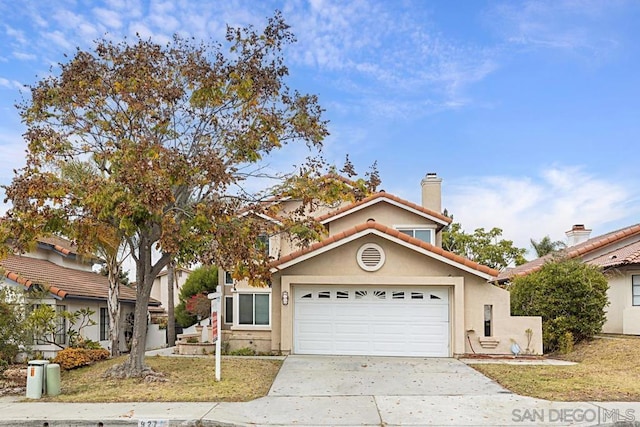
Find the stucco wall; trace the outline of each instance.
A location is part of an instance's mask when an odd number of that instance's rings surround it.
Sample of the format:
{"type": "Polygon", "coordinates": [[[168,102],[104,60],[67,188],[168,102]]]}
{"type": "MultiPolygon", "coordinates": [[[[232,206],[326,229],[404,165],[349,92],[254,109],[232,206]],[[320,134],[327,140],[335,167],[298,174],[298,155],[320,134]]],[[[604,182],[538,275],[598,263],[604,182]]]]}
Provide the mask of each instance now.
{"type": "Polygon", "coordinates": [[[421,216],[382,201],[363,209],[351,213],[341,218],[334,220],[329,223],[329,234],[333,235],[349,229],[357,225],[365,223],[370,219],[372,219],[379,223],[392,227],[399,225],[418,225],[431,226],[435,227],[436,223],[421,216]]]}
{"type": "Polygon", "coordinates": [[[612,333],[640,335],[640,306],[632,306],[632,275],[640,275],[640,269],[626,268],[609,271],[606,275],[608,280],[609,286],[607,293],[609,301],[609,306],[605,309],[607,318],[603,328],[603,333],[612,333]]]}
{"type": "MultiPolygon", "coordinates": [[[[161,302],[162,306],[166,309],[168,306],[168,274],[163,273],[154,280],[151,293],[151,297],[161,302]]],[[[174,305],[177,306],[179,302],[179,294],[184,284],[189,276],[189,272],[181,269],[176,269],[175,272],[174,305]]]]}

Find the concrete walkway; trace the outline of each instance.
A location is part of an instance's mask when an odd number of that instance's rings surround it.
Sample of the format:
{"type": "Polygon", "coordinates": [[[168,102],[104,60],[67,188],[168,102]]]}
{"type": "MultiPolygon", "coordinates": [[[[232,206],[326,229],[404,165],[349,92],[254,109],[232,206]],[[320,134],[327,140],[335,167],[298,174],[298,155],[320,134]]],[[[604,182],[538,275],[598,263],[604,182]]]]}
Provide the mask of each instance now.
{"type": "Polygon", "coordinates": [[[46,421],[49,426],[97,426],[100,421],[105,426],[300,426],[462,426],[605,425],[627,420],[627,425],[640,425],[640,403],[568,403],[552,402],[514,395],[459,361],[452,359],[290,356],[286,360],[267,397],[244,403],[163,403],[64,404],[49,402],[17,402],[0,399],[0,426],[43,426],[46,421]]]}

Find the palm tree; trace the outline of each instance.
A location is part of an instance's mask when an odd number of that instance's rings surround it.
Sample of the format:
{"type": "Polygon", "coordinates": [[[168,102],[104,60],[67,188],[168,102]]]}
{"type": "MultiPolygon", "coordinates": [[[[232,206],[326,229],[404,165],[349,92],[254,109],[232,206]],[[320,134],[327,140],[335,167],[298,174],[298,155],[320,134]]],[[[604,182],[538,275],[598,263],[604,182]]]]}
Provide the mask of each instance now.
{"type": "Polygon", "coordinates": [[[531,244],[534,249],[536,253],[537,257],[542,257],[548,254],[556,252],[565,248],[566,244],[561,241],[552,241],[548,235],[536,242],[532,237],[530,240],[531,244]]]}

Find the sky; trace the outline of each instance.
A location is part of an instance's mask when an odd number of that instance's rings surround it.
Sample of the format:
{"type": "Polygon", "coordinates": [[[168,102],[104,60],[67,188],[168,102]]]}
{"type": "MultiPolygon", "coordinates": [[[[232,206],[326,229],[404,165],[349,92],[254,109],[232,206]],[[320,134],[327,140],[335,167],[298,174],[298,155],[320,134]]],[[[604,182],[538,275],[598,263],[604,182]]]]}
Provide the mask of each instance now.
{"type": "MultiPolygon", "coordinates": [[[[468,233],[479,227],[503,229],[503,237],[530,250],[529,240],[549,236],[554,240],[565,240],[564,233],[574,224],[584,224],[594,236],[640,222],[640,169],[632,159],[640,153],[640,2],[633,0],[468,1],[464,0],[228,0],[224,1],[176,0],[57,0],[53,2],[0,0],[0,183],[9,184],[14,170],[24,165],[25,145],[21,135],[25,130],[14,104],[29,97],[24,87],[51,73],[79,48],[91,49],[98,38],[117,40],[138,35],[164,44],[174,33],[205,40],[222,40],[227,25],[263,27],[276,8],[282,12],[298,41],[284,52],[290,73],[289,84],[303,92],[318,94],[331,133],[324,143],[324,155],[330,162],[341,165],[347,153],[361,174],[376,160],[382,180],[381,189],[420,204],[420,181],[428,171],[442,177],[442,203],[468,233]]],[[[271,166],[286,173],[306,155],[301,149],[283,150],[271,166]]]]}

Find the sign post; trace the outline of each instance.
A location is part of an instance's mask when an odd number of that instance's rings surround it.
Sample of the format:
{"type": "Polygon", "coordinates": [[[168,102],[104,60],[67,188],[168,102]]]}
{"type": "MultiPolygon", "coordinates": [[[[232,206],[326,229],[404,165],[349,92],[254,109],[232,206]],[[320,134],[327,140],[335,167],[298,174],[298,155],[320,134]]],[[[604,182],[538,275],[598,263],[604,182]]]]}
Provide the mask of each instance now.
{"type": "Polygon", "coordinates": [[[215,293],[209,293],[208,297],[211,301],[211,310],[212,332],[212,340],[215,341],[215,380],[220,382],[221,376],[221,337],[221,297],[220,286],[217,286],[215,293]]]}

